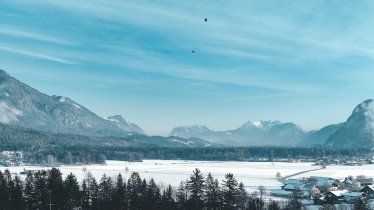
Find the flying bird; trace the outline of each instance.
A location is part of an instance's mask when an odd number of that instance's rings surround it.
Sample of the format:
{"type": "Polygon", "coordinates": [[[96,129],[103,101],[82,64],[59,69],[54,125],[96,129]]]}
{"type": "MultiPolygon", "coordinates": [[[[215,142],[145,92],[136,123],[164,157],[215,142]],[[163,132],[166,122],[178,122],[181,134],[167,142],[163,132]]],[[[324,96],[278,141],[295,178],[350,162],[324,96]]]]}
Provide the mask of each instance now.
{"type": "Polygon", "coordinates": [[[194,55],[195,51],[194,50],[191,51],[194,55]]]}
{"type": "Polygon", "coordinates": [[[206,23],[208,19],[206,18],[204,20],[206,23]]]}

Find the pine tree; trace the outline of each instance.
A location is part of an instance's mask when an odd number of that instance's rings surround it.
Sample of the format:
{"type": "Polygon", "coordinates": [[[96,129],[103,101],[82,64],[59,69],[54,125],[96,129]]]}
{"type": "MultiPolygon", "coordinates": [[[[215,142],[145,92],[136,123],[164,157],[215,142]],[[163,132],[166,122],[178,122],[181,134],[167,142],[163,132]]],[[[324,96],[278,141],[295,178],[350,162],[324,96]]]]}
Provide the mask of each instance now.
{"type": "Polygon", "coordinates": [[[142,185],[142,181],[138,173],[137,172],[133,172],[128,180],[127,187],[127,192],[129,200],[129,209],[140,209],[140,208],[142,205],[142,191],[141,193],[142,185]]]}
{"type": "Polygon", "coordinates": [[[161,206],[163,210],[172,210],[176,209],[176,206],[175,201],[173,197],[173,190],[170,184],[163,192],[161,200],[161,206]]]}
{"type": "Polygon", "coordinates": [[[22,209],[24,208],[23,191],[23,184],[19,176],[15,176],[12,182],[14,183],[10,193],[11,193],[11,198],[10,209],[22,209]]]}
{"type": "Polygon", "coordinates": [[[36,202],[36,208],[38,209],[42,209],[46,207],[50,202],[49,201],[49,189],[47,183],[47,172],[43,170],[42,170],[40,171],[39,171],[34,174],[34,181],[35,191],[34,189],[35,194],[34,194],[36,202]]]}
{"type": "Polygon", "coordinates": [[[267,209],[270,210],[281,210],[280,206],[279,206],[278,202],[277,202],[273,200],[271,200],[268,205],[267,209]]]}
{"type": "Polygon", "coordinates": [[[7,185],[7,181],[4,173],[0,171],[0,210],[5,210],[9,209],[10,199],[9,194],[9,190],[7,185]]]}
{"type": "Polygon", "coordinates": [[[204,177],[199,169],[196,168],[193,172],[193,173],[187,183],[187,189],[189,190],[190,196],[189,200],[188,201],[188,207],[192,209],[202,209],[203,207],[203,199],[205,187],[205,182],[204,177]]]}
{"type": "Polygon", "coordinates": [[[84,209],[98,209],[98,185],[95,178],[94,178],[90,172],[87,172],[85,179],[83,180],[82,187],[82,199],[81,201],[83,210],[84,209]]]}
{"type": "Polygon", "coordinates": [[[34,182],[34,178],[31,172],[29,172],[25,179],[24,196],[25,205],[26,209],[35,209],[37,208],[36,205],[37,204],[35,187],[34,182]]]}
{"type": "Polygon", "coordinates": [[[161,200],[161,195],[159,187],[156,184],[153,178],[151,178],[147,186],[145,197],[145,209],[147,210],[156,209],[160,208],[161,200]]]}
{"type": "Polygon", "coordinates": [[[238,198],[239,192],[238,187],[238,183],[233,174],[229,173],[225,175],[225,180],[223,180],[223,205],[224,209],[236,209],[236,206],[238,198]]]}
{"type": "Polygon", "coordinates": [[[112,195],[113,200],[112,204],[113,209],[116,209],[121,210],[126,209],[127,205],[126,200],[126,187],[124,186],[124,182],[121,174],[120,173],[117,177],[117,182],[116,180],[115,186],[113,190],[113,197],[112,195]]]}
{"type": "Polygon", "coordinates": [[[218,209],[221,204],[222,201],[221,196],[221,192],[219,186],[218,180],[216,179],[214,180],[212,175],[210,174],[212,173],[208,173],[206,180],[206,188],[205,195],[206,201],[205,201],[207,209],[209,210],[213,210],[218,209]]]}
{"type": "Polygon", "coordinates": [[[91,205],[90,197],[90,193],[88,185],[86,178],[84,181],[83,179],[82,185],[81,202],[82,208],[83,210],[87,210],[90,209],[91,205]]]}
{"type": "MultiPolygon", "coordinates": [[[[55,168],[53,168],[47,172],[47,181],[48,193],[50,193],[51,202],[53,205],[54,209],[59,209],[63,207],[67,196],[64,191],[63,181],[62,176],[62,174],[59,169],[55,168]]],[[[50,202],[48,197],[48,204],[50,202]]]]}
{"type": "Polygon", "coordinates": [[[187,202],[189,197],[188,195],[187,182],[183,181],[181,181],[177,191],[177,196],[176,194],[177,200],[177,205],[178,209],[185,210],[186,208],[187,202]]]}
{"type": "Polygon", "coordinates": [[[104,174],[101,179],[100,182],[98,190],[98,196],[99,208],[104,210],[108,210],[110,209],[110,205],[112,202],[112,192],[113,188],[111,179],[109,176],[109,178],[104,174]]]}
{"type": "Polygon", "coordinates": [[[65,205],[64,205],[66,209],[74,209],[79,207],[81,198],[79,186],[76,176],[71,173],[65,178],[63,185],[65,190],[65,205]]]}
{"type": "Polygon", "coordinates": [[[237,201],[238,203],[238,207],[241,209],[245,209],[247,205],[248,201],[248,194],[245,189],[244,186],[245,185],[241,182],[240,181],[238,188],[238,197],[237,201]]]}

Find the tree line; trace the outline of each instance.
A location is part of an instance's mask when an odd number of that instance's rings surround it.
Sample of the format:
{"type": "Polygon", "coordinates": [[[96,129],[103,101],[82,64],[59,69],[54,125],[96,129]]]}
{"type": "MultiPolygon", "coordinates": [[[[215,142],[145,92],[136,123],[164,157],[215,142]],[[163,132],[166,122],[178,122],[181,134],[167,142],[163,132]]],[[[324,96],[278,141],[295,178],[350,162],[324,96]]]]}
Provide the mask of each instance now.
{"type": "Polygon", "coordinates": [[[276,202],[271,200],[267,202],[264,201],[265,188],[260,186],[258,191],[250,194],[246,191],[243,183],[238,181],[232,173],[227,173],[224,179],[220,182],[209,173],[205,177],[199,169],[194,170],[189,179],[182,181],[178,187],[174,189],[171,185],[165,186],[160,186],[152,179],[148,180],[142,179],[137,172],[133,172],[126,182],[120,173],[114,180],[104,174],[100,180],[96,180],[90,172],[86,172],[85,178],[79,183],[76,176],[70,172],[64,179],[61,172],[56,167],[49,170],[41,170],[34,173],[29,172],[24,180],[17,175],[14,176],[7,170],[0,172],[0,210],[18,209],[17,210],[51,209],[61,210],[65,209],[104,210],[148,210],[157,209],[170,210],[174,209],[187,210],[192,210],[204,209],[208,210],[235,209],[262,210],[301,209],[301,204],[298,197],[294,196],[283,206],[276,202]]]}

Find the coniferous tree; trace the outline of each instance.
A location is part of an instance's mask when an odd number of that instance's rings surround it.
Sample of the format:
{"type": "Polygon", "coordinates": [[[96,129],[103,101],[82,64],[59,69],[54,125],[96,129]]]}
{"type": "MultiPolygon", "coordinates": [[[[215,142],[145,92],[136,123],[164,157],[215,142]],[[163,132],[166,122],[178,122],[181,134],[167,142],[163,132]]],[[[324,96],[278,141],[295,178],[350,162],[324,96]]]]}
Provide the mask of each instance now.
{"type": "Polygon", "coordinates": [[[82,208],[83,210],[87,210],[90,209],[91,205],[90,197],[90,193],[87,181],[85,178],[82,183],[81,201],[82,208]]]}
{"type": "Polygon", "coordinates": [[[94,210],[99,209],[98,195],[98,191],[99,187],[97,182],[95,178],[93,177],[92,176],[89,180],[89,191],[91,204],[91,208],[94,210]]]}
{"type": "Polygon", "coordinates": [[[13,180],[14,185],[13,186],[10,193],[11,193],[11,198],[10,209],[24,209],[23,191],[23,184],[19,176],[15,176],[13,180]]]}
{"type": "Polygon", "coordinates": [[[34,178],[31,172],[29,172],[26,177],[25,180],[24,193],[24,197],[25,205],[26,209],[36,209],[37,200],[35,199],[37,198],[36,195],[34,182],[34,178]]]}
{"type": "Polygon", "coordinates": [[[7,187],[7,182],[4,174],[1,170],[0,172],[0,210],[5,210],[9,209],[9,202],[10,200],[9,195],[9,191],[7,187]]]}
{"type": "Polygon", "coordinates": [[[221,204],[222,204],[221,193],[219,186],[219,183],[217,179],[214,180],[212,175],[210,174],[212,173],[208,173],[206,180],[206,187],[205,196],[206,200],[205,203],[208,210],[214,210],[218,209],[221,204]]]}
{"type": "Polygon", "coordinates": [[[196,168],[193,172],[189,179],[187,183],[187,189],[189,190],[190,196],[189,200],[188,201],[188,207],[192,209],[202,209],[204,205],[203,200],[204,193],[205,189],[205,181],[204,177],[199,169],[196,168]]]}
{"type": "Polygon", "coordinates": [[[153,178],[151,178],[147,186],[145,197],[145,209],[147,210],[156,209],[160,208],[161,200],[161,195],[159,187],[156,184],[153,178]]]}
{"type": "Polygon", "coordinates": [[[64,189],[63,183],[62,174],[59,169],[55,168],[53,168],[47,172],[47,180],[48,193],[50,193],[48,200],[48,205],[50,202],[53,204],[53,208],[55,209],[59,209],[63,208],[65,202],[66,196],[64,189]],[[51,201],[49,200],[50,197],[51,201]]]}
{"type": "Polygon", "coordinates": [[[81,195],[78,182],[76,176],[71,173],[65,178],[63,184],[65,192],[65,203],[64,207],[67,209],[75,209],[79,207],[80,205],[81,195]]]}
{"type": "Polygon", "coordinates": [[[115,186],[113,190],[113,197],[112,195],[113,200],[112,204],[113,209],[123,210],[127,208],[126,197],[126,188],[121,174],[119,174],[116,181],[115,186]]]}
{"type": "Polygon", "coordinates": [[[279,203],[273,200],[271,200],[268,204],[268,205],[267,209],[270,210],[281,210],[279,203]]]}
{"type": "Polygon", "coordinates": [[[95,178],[94,178],[90,172],[89,171],[86,175],[85,179],[83,180],[82,187],[82,208],[91,210],[98,209],[98,185],[95,178]]]}
{"type": "Polygon", "coordinates": [[[101,179],[100,182],[98,190],[98,196],[99,208],[105,210],[110,209],[110,205],[112,202],[112,192],[113,190],[112,181],[110,177],[108,177],[104,174],[101,179]]]}
{"type": "Polygon", "coordinates": [[[169,186],[163,191],[161,201],[161,206],[163,210],[172,210],[176,209],[176,205],[175,201],[173,197],[173,190],[171,185],[167,185],[169,186]]]}
{"type": "Polygon", "coordinates": [[[46,207],[50,202],[49,195],[49,190],[47,182],[47,172],[43,170],[39,171],[37,171],[34,175],[34,181],[35,191],[34,189],[35,194],[34,194],[36,202],[36,208],[38,209],[42,209],[46,207]]]}
{"type": "Polygon", "coordinates": [[[188,197],[188,195],[187,182],[183,181],[181,181],[177,190],[176,199],[177,197],[177,205],[178,209],[185,210],[186,208],[187,203],[189,195],[188,197]]]}
{"type": "Polygon", "coordinates": [[[138,173],[137,172],[133,172],[128,180],[127,187],[127,192],[129,200],[129,209],[140,209],[140,206],[142,206],[142,191],[141,193],[142,185],[142,181],[138,173]]]}
{"type": "Polygon", "coordinates": [[[247,205],[248,201],[248,194],[245,189],[244,186],[245,185],[241,182],[240,181],[238,188],[238,199],[237,197],[238,207],[241,209],[245,209],[247,205]]]}
{"type": "Polygon", "coordinates": [[[236,179],[233,174],[229,173],[225,175],[225,180],[223,180],[223,205],[224,209],[236,209],[236,206],[238,198],[239,192],[238,187],[238,183],[236,179]]]}

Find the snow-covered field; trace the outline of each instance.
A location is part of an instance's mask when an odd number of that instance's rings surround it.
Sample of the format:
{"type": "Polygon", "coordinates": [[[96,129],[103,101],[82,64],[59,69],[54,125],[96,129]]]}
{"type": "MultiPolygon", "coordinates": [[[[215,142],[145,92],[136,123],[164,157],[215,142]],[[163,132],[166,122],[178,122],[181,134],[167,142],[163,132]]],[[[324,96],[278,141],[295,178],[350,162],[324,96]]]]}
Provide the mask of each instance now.
{"type": "MultiPolygon", "coordinates": [[[[318,166],[314,166],[310,163],[281,163],[259,162],[242,162],[220,161],[195,161],[173,160],[145,160],[142,162],[108,161],[106,165],[65,166],[58,167],[65,177],[70,171],[77,176],[79,180],[83,179],[85,175],[83,168],[92,173],[95,178],[99,180],[104,173],[113,178],[120,173],[127,179],[133,171],[139,172],[142,178],[154,178],[157,183],[169,184],[176,186],[183,180],[187,179],[195,168],[199,168],[204,174],[211,172],[214,177],[221,181],[228,172],[233,173],[238,180],[243,182],[246,187],[249,191],[256,190],[259,185],[263,185],[268,189],[278,188],[281,184],[275,178],[276,173],[280,172],[282,176],[290,175],[299,172],[319,168],[318,166]],[[127,174],[125,171],[126,165],[129,170],[127,174]]],[[[373,176],[374,169],[374,165],[366,165],[364,166],[329,166],[325,169],[306,173],[295,176],[295,178],[305,176],[327,176],[337,178],[343,178],[349,175],[360,175],[373,176]]],[[[11,173],[18,173],[25,169],[29,170],[46,169],[50,169],[49,167],[31,166],[19,166],[15,167],[8,167],[11,173]]],[[[0,170],[7,168],[0,166],[0,170]]]]}

